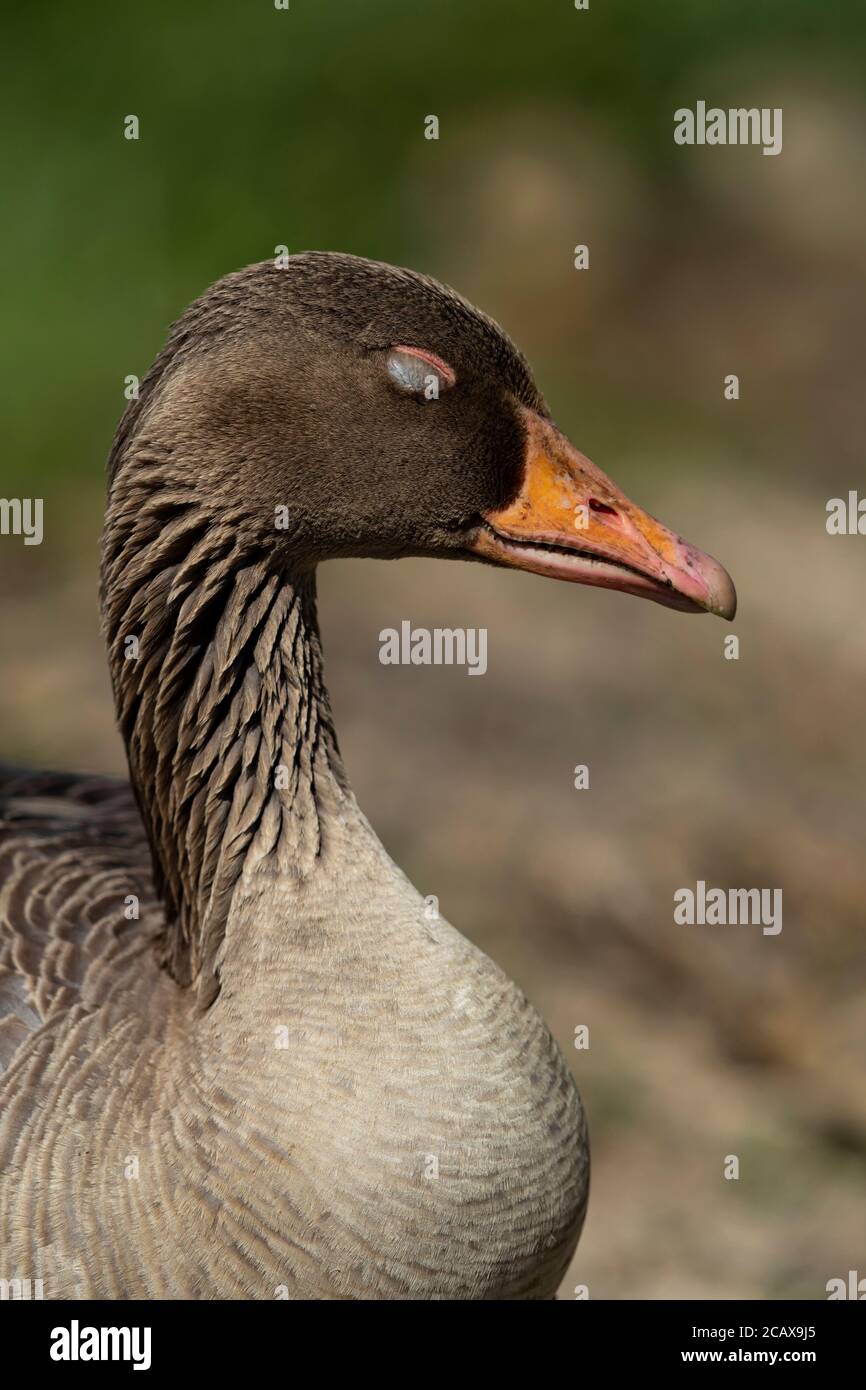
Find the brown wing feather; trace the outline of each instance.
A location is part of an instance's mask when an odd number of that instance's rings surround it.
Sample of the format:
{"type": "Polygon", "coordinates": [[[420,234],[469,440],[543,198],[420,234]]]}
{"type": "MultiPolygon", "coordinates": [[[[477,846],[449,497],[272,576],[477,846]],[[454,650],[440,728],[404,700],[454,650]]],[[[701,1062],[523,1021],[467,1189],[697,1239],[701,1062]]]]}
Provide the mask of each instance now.
{"type": "MultiPolygon", "coordinates": [[[[147,840],[130,785],[120,780],[104,777],[19,770],[0,766],[0,1073],[10,1066],[21,1046],[51,1017],[93,993],[107,945],[145,916],[152,922],[156,904],[147,840]],[[128,920],[124,905],[132,894],[140,901],[140,918],[128,920]]],[[[103,993],[109,984],[102,976],[98,987],[103,993]]]]}

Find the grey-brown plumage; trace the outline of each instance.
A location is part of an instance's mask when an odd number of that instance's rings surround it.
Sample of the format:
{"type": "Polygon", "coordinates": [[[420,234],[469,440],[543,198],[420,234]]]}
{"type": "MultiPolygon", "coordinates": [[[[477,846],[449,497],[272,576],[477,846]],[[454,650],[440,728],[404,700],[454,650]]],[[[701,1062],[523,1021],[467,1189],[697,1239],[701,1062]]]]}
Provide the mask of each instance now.
{"type": "Polygon", "coordinates": [[[543,1022],[498,967],[426,907],[383,850],[351,794],[340,759],[325,691],[314,598],[315,563],[335,555],[460,554],[480,514],[513,498],[520,480],[524,407],[548,417],[525,363],[498,327],[449,291],[413,273],[337,255],[313,254],[227,276],[184,314],[120,425],[112,450],[102,569],[102,606],[118,716],[132,781],[6,772],[0,781],[0,1278],[43,1278],[45,1297],[289,1298],[551,1298],[577,1242],[587,1196],[588,1152],[580,1101],[565,1063],[543,1022]],[[395,343],[430,348],[455,369],[457,382],[431,410],[389,384],[383,357],[395,343]]]}

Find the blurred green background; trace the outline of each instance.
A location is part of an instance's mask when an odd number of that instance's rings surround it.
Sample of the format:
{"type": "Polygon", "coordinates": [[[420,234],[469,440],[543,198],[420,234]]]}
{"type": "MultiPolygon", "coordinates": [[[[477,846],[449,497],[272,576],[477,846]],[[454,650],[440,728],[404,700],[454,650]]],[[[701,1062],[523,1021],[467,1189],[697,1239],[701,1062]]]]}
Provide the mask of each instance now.
{"type": "Polygon", "coordinates": [[[98,631],[95,594],[104,459],[123,404],[123,378],[145,373],[173,318],[215,277],[287,247],[341,249],[412,266],[443,278],[500,320],[526,353],[562,428],[639,502],[725,562],[741,590],[739,662],[722,659],[723,625],[689,620],[631,599],[468,566],[342,564],[322,573],[322,618],[338,727],[358,796],[392,853],[424,893],[518,978],[572,1057],[589,1112],[596,1165],[590,1219],[565,1289],[587,1282],[593,1297],[823,1297],[826,1280],[866,1266],[866,1012],[863,695],[866,538],[826,536],[825,501],[864,484],[866,289],[866,10],[854,0],[623,0],[576,12],[570,0],[363,0],[171,4],[9,7],[2,54],[4,496],[45,496],[45,544],[0,540],[3,757],[42,764],[122,770],[98,631]],[[415,623],[489,627],[490,671],[483,682],[455,670],[380,667],[377,632],[408,615],[415,623]],[[750,928],[675,928],[671,893],[699,878],[723,886],[783,887],[786,925],[777,939],[750,928]],[[673,110],[706,104],[784,108],[783,152],[674,145],[673,110]],[[568,1051],[576,1024],[590,1024],[590,1052],[568,1051]],[[575,763],[591,765],[591,791],[572,790],[575,763]],[[721,1177],[726,1154],[742,1159],[738,1184],[721,1177]],[[742,399],[724,400],[723,378],[738,373],[742,399]],[[573,269],[575,244],[589,244],[590,269],[573,269]],[[140,140],[123,139],[125,115],[140,117],[140,140]],[[425,115],[439,116],[440,140],[424,140],[425,115]]]}

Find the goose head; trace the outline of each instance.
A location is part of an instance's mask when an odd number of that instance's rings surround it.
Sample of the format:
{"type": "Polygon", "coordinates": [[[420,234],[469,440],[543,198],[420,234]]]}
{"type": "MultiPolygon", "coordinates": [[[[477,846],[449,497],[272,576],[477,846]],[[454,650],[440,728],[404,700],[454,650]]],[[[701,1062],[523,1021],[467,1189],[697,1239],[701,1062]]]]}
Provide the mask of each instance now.
{"type": "Polygon", "coordinates": [[[266,860],[299,877],[314,871],[327,840],[325,807],[350,794],[330,718],[315,611],[315,570],[319,562],[340,556],[464,558],[639,595],[684,611],[734,616],[736,594],[725,569],[639,509],[557,429],[524,358],[496,324],[448,288],[410,271],[334,253],[309,253],[247,268],[217,282],[181,316],[117,429],[109,463],[109,488],[102,551],[102,605],[118,719],[166,913],[168,969],[181,983],[198,979],[207,997],[238,876],[266,860]]]}
{"type": "Polygon", "coordinates": [[[300,575],[328,557],[421,555],[470,559],[644,597],[682,611],[733,617],[737,603],[733,584],[722,566],[641,510],[558,430],[523,356],[494,322],[446,287],[418,273],[342,254],[309,253],[248,268],[218,282],[183,315],[119,429],[112,458],[112,489],[132,482],[140,498],[142,478],[156,478],[165,493],[165,517],[170,517],[172,497],[194,502],[198,523],[230,528],[238,554],[251,554],[283,572],[300,575]]]}

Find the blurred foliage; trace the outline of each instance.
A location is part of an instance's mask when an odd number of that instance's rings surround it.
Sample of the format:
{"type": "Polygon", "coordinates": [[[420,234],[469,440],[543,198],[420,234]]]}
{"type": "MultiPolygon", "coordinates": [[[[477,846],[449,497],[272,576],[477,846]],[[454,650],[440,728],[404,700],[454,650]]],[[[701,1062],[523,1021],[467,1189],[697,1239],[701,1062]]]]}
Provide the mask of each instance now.
{"type": "MultiPolygon", "coordinates": [[[[449,148],[454,132],[481,126],[489,148],[506,138],[509,112],[554,111],[559,125],[603,127],[619,153],[663,186],[678,179],[670,112],[699,95],[728,104],[728,87],[712,74],[739,67],[742,99],[782,64],[817,66],[854,92],[863,89],[866,12],[861,4],[807,0],[619,0],[576,13],[570,0],[441,0],[427,7],[394,0],[291,0],[289,11],[276,11],[269,0],[244,5],[212,0],[151,0],[129,5],[45,3],[5,9],[0,98],[4,128],[2,254],[7,270],[4,289],[5,485],[93,476],[121,408],[123,375],[145,371],[170,322],[202,287],[230,269],[273,254],[273,246],[339,248],[446,273],[449,259],[437,251],[441,228],[418,189],[418,159],[436,170],[447,201],[449,148]],[[422,139],[423,116],[438,113],[444,136],[436,146],[422,139]],[[123,117],[132,112],[142,121],[139,142],[123,139],[123,117]]],[[[599,412],[615,418],[619,405],[615,391],[599,412]]],[[[532,267],[511,267],[531,279],[532,267]]]]}

